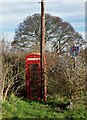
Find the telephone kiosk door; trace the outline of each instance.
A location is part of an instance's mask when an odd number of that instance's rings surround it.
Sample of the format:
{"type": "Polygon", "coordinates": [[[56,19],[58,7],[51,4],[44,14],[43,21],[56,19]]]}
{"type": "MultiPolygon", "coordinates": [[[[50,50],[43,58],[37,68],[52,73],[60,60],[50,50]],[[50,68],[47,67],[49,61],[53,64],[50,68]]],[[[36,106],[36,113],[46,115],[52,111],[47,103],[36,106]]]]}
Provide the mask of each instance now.
{"type": "Polygon", "coordinates": [[[44,90],[43,85],[44,87],[43,82],[41,79],[41,73],[40,58],[40,54],[30,54],[26,56],[26,95],[28,99],[35,100],[41,100],[43,98],[44,100],[43,95],[44,97],[43,93],[43,88],[44,90]]]}

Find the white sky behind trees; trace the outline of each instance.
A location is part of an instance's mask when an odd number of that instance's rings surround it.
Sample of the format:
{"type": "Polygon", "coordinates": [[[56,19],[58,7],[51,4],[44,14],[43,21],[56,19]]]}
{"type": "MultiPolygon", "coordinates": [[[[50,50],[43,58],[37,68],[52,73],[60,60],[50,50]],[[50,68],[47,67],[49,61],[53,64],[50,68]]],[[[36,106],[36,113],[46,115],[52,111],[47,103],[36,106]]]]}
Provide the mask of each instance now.
{"type": "MultiPolygon", "coordinates": [[[[22,22],[26,17],[32,15],[36,13],[40,13],[40,3],[37,3],[42,1],[40,0],[0,0],[0,29],[0,33],[1,35],[3,31],[3,34],[10,40],[12,40],[14,36],[15,32],[15,29],[18,28],[18,24],[22,22]]],[[[45,0],[45,13],[48,13],[52,15],[58,16],[63,19],[63,21],[69,22],[74,28],[75,30],[81,34],[82,34],[83,38],[85,38],[85,1],[87,0],[45,0]]]]}
{"type": "MultiPolygon", "coordinates": [[[[39,1],[40,2],[42,0],[1,0],[1,2],[38,2],[39,1]]],[[[87,0],[62,0],[64,2],[85,2],[87,0]]],[[[61,2],[61,0],[49,0],[45,0],[45,2],[59,2],[57,1],[61,2]]]]}

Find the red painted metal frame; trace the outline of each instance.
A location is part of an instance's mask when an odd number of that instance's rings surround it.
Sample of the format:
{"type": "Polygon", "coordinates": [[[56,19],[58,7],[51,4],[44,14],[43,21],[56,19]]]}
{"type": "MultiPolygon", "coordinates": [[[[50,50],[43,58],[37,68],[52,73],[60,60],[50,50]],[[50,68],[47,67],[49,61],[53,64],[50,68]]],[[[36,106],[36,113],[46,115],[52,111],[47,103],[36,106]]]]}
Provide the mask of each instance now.
{"type": "MultiPolygon", "coordinates": [[[[26,55],[26,95],[28,99],[35,100],[41,100],[42,98],[41,96],[43,96],[43,99],[44,101],[46,99],[43,90],[44,92],[44,83],[41,78],[41,71],[40,58],[40,54],[38,53],[33,53],[26,55]],[[33,64],[37,64],[38,66],[38,72],[37,70],[38,74],[38,80],[36,81],[31,80],[31,74],[32,74],[30,69],[30,65],[32,65],[33,64]],[[34,98],[33,94],[32,90],[33,92],[33,85],[36,84],[37,84],[36,87],[37,85],[37,89],[35,91],[36,96],[37,94],[37,98],[34,98]]],[[[46,63],[47,62],[43,63],[46,64],[46,63]]]]}

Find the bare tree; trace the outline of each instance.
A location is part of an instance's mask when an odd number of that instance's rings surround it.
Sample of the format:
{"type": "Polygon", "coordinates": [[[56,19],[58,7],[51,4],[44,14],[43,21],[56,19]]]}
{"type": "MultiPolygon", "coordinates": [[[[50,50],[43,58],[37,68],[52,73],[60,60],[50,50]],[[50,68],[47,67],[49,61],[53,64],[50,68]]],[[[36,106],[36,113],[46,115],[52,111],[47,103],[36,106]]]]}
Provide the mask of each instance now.
{"type": "MultiPolygon", "coordinates": [[[[70,23],[63,21],[60,17],[49,15],[51,14],[45,14],[45,41],[46,49],[47,47],[49,51],[49,47],[48,47],[50,44],[50,48],[53,48],[53,50],[57,50],[58,51],[57,49],[61,50],[60,51],[64,48],[65,48],[66,45],[68,41],[72,41],[78,39],[78,38],[82,39],[82,38],[78,33],[78,36],[74,29],[70,24],[70,23]]],[[[26,49],[30,50],[32,46],[34,46],[38,45],[39,48],[40,37],[41,31],[41,15],[39,14],[35,14],[31,16],[29,16],[21,23],[19,25],[15,32],[14,42],[13,40],[12,44],[12,48],[15,48],[15,50],[28,50],[26,49]]]]}

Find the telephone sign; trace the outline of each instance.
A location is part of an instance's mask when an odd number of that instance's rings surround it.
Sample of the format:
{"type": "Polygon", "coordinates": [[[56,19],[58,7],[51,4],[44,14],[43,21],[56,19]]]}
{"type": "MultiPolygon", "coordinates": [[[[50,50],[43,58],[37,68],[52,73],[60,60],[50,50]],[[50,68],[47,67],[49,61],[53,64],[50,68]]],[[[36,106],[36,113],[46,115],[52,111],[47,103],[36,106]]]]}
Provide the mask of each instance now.
{"type": "Polygon", "coordinates": [[[38,100],[45,99],[44,96],[45,96],[43,90],[44,92],[44,86],[45,88],[43,80],[41,78],[41,71],[40,58],[40,54],[38,53],[32,53],[28,55],[26,55],[26,94],[28,99],[34,100],[38,100]],[[43,99],[42,97],[43,95],[43,99]]]}

